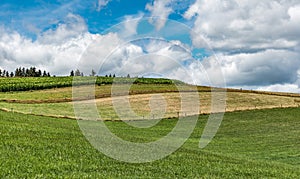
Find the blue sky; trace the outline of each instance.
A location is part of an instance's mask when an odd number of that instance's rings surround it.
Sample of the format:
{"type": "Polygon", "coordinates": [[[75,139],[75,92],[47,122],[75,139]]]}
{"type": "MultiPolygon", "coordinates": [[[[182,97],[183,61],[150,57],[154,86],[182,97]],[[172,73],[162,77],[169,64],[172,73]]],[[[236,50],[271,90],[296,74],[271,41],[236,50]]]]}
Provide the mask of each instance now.
{"type": "Polygon", "coordinates": [[[12,71],[19,66],[29,67],[34,66],[47,70],[56,75],[67,75],[72,69],[81,68],[82,59],[86,59],[87,69],[92,67],[93,63],[88,60],[101,61],[106,65],[99,74],[112,73],[123,75],[129,73],[140,76],[149,73],[181,80],[202,85],[220,85],[220,77],[227,87],[280,91],[300,92],[300,35],[299,31],[300,17],[300,2],[293,0],[282,1],[278,0],[261,1],[257,0],[247,0],[243,1],[233,0],[140,0],[133,1],[127,0],[27,0],[23,1],[11,0],[1,0],[0,5],[0,69],[6,69],[12,71]],[[99,46],[97,52],[93,52],[86,55],[92,45],[99,46]],[[98,57],[94,60],[92,55],[98,57]],[[97,44],[99,40],[103,44],[97,44]],[[110,59],[106,58],[110,53],[110,59]]]}
{"type": "MultiPolygon", "coordinates": [[[[5,0],[0,2],[0,20],[4,26],[12,30],[16,30],[23,34],[34,38],[37,34],[49,29],[55,29],[59,23],[63,23],[64,18],[70,13],[80,15],[85,21],[87,23],[89,32],[94,33],[101,33],[106,29],[124,20],[124,16],[132,15],[133,16],[143,13],[145,17],[152,15],[145,8],[148,3],[152,3],[154,0],[140,0],[132,2],[127,0],[120,0],[108,1],[106,5],[100,8],[99,2],[92,0],[81,1],[79,0],[51,0],[47,1],[41,0],[28,0],[24,1],[12,0],[5,0]]],[[[187,10],[189,3],[181,3],[183,2],[172,5],[175,7],[174,12],[168,18],[175,20],[182,20],[182,13],[187,10]]],[[[194,1],[184,1],[192,3],[194,1]]]]}

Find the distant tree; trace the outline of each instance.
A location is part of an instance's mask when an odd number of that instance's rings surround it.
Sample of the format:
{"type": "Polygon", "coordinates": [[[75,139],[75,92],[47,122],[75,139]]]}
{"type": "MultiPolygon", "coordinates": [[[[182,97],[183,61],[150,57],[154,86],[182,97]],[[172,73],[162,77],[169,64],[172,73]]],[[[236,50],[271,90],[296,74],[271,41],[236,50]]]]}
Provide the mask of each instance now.
{"type": "Polygon", "coordinates": [[[34,67],[30,67],[30,69],[28,71],[28,76],[31,77],[37,77],[37,75],[36,68],[34,67]]]}
{"type": "Polygon", "coordinates": [[[51,77],[50,73],[48,71],[47,76],[50,77],[51,77]]]}
{"type": "Polygon", "coordinates": [[[96,74],[96,72],[92,69],[90,77],[91,76],[95,76],[96,74]]]}
{"type": "Polygon", "coordinates": [[[36,67],[32,67],[32,75],[33,77],[37,77],[38,76],[38,72],[36,71],[36,67]]]}
{"type": "Polygon", "coordinates": [[[110,73],[109,75],[110,79],[112,76],[110,73]]]}
{"type": "Polygon", "coordinates": [[[43,77],[47,77],[48,76],[46,71],[44,69],[43,73],[43,77]]]}
{"type": "Polygon", "coordinates": [[[15,76],[20,77],[24,76],[23,75],[22,72],[22,68],[20,66],[17,70],[16,68],[15,76]],[[18,75],[17,73],[18,71],[18,75]]]}
{"type": "Polygon", "coordinates": [[[115,76],[117,75],[113,74],[113,78],[117,77],[115,76]]]}
{"type": "Polygon", "coordinates": [[[127,74],[127,78],[130,78],[130,76],[131,75],[127,74]]]}
{"type": "Polygon", "coordinates": [[[36,76],[41,77],[42,76],[42,72],[39,68],[38,73],[38,75],[36,76]]]}
{"type": "Polygon", "coordinates": [[[70,76],[73,77],[74,76],[74,72],[73,69],[70,73],[70,76]]]}
{"type": "Polygon", "coordinates": [[[20,68],[16,68],[14,71],[10,72],[7,70],[0,70],[0,77],[33,77],[50,76],[50,75],[49,71],[48,73],[44,70],[43,74],[41,70],[36,68],[37,67],[24,68],[18,67],[20,68]]]}
{"type": "Polygon", "coordinates": [[[108,77],[107,73],[105,76],[106,77],[108,77]]]}
{"type": "Polygon", "coordinates": [[[25,75],[23,76],[28,77],[29,77],[29,69],[26,69],[25,71],[25,75]]]}
{"type": "Polygon", "coordinates": [[[21,75],[22,73],[22,77],[25,77],[26,75],[26,71],[24,67],[22,69],[21,75]]]}
{"type": "Polygon", "coordinates": [[[82,73],[81,71],[80,76],[82,76],[83,78],[84,74],[83,71],[82,73]]]}
{"type": "Polygon", "coordinates": [[[15,75],[16,77],[20,77],[21,75],[21,70],[20,72],[18,67],[15,71],[15,75]]]}
{"type": "Polygon", "coordinates": [[[81,76],[81,73],[79,69],[78,68],[75,72],[75,76],[81,76]]]}

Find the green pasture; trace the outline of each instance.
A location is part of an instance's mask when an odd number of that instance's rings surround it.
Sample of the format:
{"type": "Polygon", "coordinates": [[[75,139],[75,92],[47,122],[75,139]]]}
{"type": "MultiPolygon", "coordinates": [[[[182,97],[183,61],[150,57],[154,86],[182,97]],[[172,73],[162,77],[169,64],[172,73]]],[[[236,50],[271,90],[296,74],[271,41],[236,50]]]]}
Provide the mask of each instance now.
{"type": "MultiPolygon", "coordinates": [[[[258,110],[226,113],[218,132],[212,142],[204,149],[198,148],[199,141],[203,128],[209,116],[201,115],[194,131],[191,136],[181,148],[166,158],[151,163],[133,164],[118,161],[107,157],[92,147],[82,134],[75,120],[51,118],[0,111],[0,178],[298,178],[300,174],[300,108],[288,108],[282,109],[258,110]]],[[[171,120],[163,120],[154,127],[146,129],[133,128],[122,122],[105,122],[112,132],[125,140],[140,142],[146,142],[153,141],[167,134],[177,122],[176,118],[171,120]]],[[[187,117],[186,122],[190,122],[187,117]]]]}

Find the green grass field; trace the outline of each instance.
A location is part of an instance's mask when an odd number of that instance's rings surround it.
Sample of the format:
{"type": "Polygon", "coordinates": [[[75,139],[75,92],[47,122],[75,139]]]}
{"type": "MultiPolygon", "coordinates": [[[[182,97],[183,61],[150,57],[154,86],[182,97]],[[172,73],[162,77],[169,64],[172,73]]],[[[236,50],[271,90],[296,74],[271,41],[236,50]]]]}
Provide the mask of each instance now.
{"type": "MultiPolygon", "coordinates": [[[[70,120],[19,114],[0,111],[0,178],[202,178],[300,178],[300,108],[288,108],[286,109],[260,110],[226,113],[222,124],[213,141],[204,149],[198,149],[200,136],[208,116],[202,115],[191,137],[181,148],[171,155],[161,160],[152,163],[136,164],[130,164],[114,160],[105,156],[92,147],[82,134],[76,121],[70,120]]],[[[121,122],[106,122],[107,126],[116,134],[125,140],[144,142],[154,140],[169,132],[176,123],[176,119],[172,120],[164,120],[154,127],[147,129],[141,129],[133,128],[121,122]]]]}
{"type": "MultiPolygon", "coordinates": [[[[111,159],[95,149],[84,136],[75,120],[65,119],[65,117],[75,118],[72,101],[72,87],[73,79],[69,77],[41,78],[0,78],[0,149],[0,178],[298,178],[300,174],[300,119],[299,96],[295,94],[273,93],[245,91],[229,89],[226,96],[226,111],[237,111],[227,113],[213,141],[204,149],[198,148],[200,137],[209,115],[200,115],[197,125],[191,136],[183,146],[171,155],[165,158],[151,163],[137,164],[131,164],[111,159]],[[279,109],[279,107],[295,107],[279,109]]],[[[177,81],[173,81],[165,79],[153,79],[141,78],[137,80],[129,78],[116,78],[117,82],[113,87],[119,91],[128,88],[128,84],[133,83],[128,90],[131,108],[138,114],[147,115],[150,109],[149,105],[152,94],[162,95],[167,105],[166,118],[176,116],[180,108],[180,98],[176,85],[188,93],[192,87],[177,81]]],[[[133,128],[125,123],[116,121],[106,121],[105,123],[113,133],[125,140],[142,143],[154,141],[168,134],[176,124],[177,118],[163,120],[153,127],[146,129],[133,128]]],[[[98,109],[104,120],[118,120],[113,107],[111,96],[112,78],[98,77],[96,81],[95,89],[98,109]]],[[[202,113],[210,112],[211,98],[211,87],[198,87],[198,89],[202,113]]],[[[89,86],[94,80],[90,77],[78,77],[75,88],[79,88],[83,99],[90,99],[89,86]]],[[[184,122],[189,123],[189,116],[184,122]]]]}

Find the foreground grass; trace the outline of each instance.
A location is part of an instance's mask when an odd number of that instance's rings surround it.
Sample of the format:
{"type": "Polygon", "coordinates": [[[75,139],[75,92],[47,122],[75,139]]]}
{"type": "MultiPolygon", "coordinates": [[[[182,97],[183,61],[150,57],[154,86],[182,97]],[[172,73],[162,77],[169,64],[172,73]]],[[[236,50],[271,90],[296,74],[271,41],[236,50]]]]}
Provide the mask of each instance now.
{"type": "MultiPolygon", "coordinates": [[[[185,177],[194,178],[204,177],[215,178],[296,178],[300,176],[300,122],[299,117],[300,109],[296,108],[289,109],[263,110],[230,113],[226,114],[218,133],[210,145],[204,149],[198,149],[199,139],[208,116],[201,116],[193,134],[183,147],[166,158],[152,163],[138,164],[129,164],[106,157],[91,146],[81,133],[76,121],[10,113],[0,112],[0,177],[23,178],[29,177],[46,178],[56,178],[60,177],[79,178],[87,177],[92,178],[103,178],[116,177],[125,178],[140,177],[181,178],[185,177]]],[[[152,141],[168,133],[176,123],[176,120],[163,120],[156,126],[149,129],[135,129],[121,122],[106,122],[110,129],[119,136],[126,140],[142,142],[152,141]]]]}

